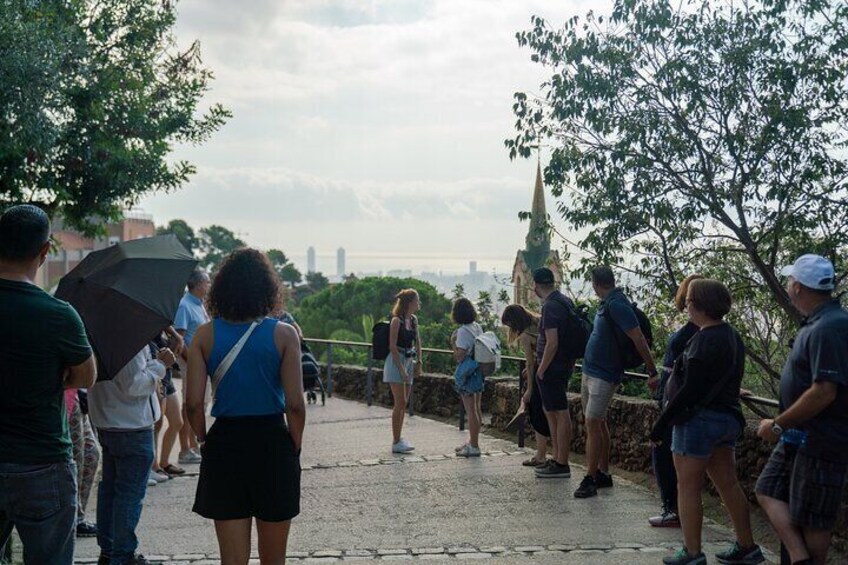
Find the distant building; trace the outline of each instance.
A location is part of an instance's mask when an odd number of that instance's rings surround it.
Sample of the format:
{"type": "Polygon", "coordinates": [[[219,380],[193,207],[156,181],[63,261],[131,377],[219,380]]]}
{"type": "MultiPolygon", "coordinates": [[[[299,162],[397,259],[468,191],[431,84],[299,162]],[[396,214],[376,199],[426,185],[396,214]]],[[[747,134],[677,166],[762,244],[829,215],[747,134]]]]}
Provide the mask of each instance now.
{"type": "Polygon", "coordinates": [[[337,251],[337,276],[341,281],[346,273],[346,254],[345,249],[340,247],[337,251]]]}
{"type": "Polygon", "coordinates": [[[59,279],[75,267],[90,253],[122,242],[155,236],[155,226],[151,215],[131,211],[126,213],[124,219],[106,226],[106,237],[87,238],[75,231],[65,228],[60,219],[54,222],[52,234],[57,244],[57,249],[48,256],[41,281],[44,287],[50,289],[58,284],[59,279]]]}
{"type": "Polygon", "coordinates": [[[549,230],[547,224],[547,217],[544,188],[541,172],[540,162],[537,166],[537,172],[533,195],[530,226],[525,241],[525,248],[518,251],[512,273],[513,293],[513,302],[527,306],[538,305],[538,300],[533,292],[533,281],[532,274],[535,269],[546,266],[552,270],[558,287],[562,282],[562,268],[559,253],[555,250],[551,250],[549,230]]]}
{"type": "Polygon", "coordinates": [[[470,261],[469,264],[469,275],[474,277],[477,273],[477,261],[470,261]]]}
{"type": "Polygon", "coordinates": [[[310,246],[307,251],[307,273],[312,273],[316,272],[316,255],[315,248],[310,246]]]}

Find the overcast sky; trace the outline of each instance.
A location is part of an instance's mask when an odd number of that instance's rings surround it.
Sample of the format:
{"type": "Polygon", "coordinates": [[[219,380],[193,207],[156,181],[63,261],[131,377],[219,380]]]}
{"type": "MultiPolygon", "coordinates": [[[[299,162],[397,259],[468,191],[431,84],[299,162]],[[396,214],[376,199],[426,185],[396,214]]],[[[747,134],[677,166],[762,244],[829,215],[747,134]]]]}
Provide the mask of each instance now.
{"type": "MultiPolygon", "coordinates": [[[[347,249],[349,270],[368,270],[378,263],[385,269],[436,266],[444,256],[444,271],[464,270],[468,260],[478,259],[482,271],[510,264],[528,228],[516,218],[519,211],[529,209],[536,161],[510,161],[502,141],[513,134],[512,95],[517,90],[536,91],[546,72],[530,61],[530,50],[518,48],[514,33],[527,28],[534,13],[559,24],[572,15],[607,11],[612,0],[246,0],[181,0],[176,37],[182,46],[200,38],[204,61],[217,75],[207,100],[223,102],[235,116],[205,146],[178,149],[176,157],[192,160],[199,172],[180,192],[145,199],[140,206],[162,224],[173,218],[183,218],[196,227],[217,223],[238,231],[252,246],[281,248],[303,266],[308,245],[317,248],[320,270],[333,271],[330,257],[340,245],[347,249]]],[[[555,203],[548,195],[549,212],[555,203]]]]}

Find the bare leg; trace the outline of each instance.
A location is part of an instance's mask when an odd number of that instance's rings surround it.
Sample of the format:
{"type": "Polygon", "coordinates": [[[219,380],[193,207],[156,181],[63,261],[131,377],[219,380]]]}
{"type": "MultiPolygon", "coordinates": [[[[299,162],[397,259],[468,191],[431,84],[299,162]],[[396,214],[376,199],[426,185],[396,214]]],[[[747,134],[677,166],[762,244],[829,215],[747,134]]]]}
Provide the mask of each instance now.
{"type": "Polygon", "coordinates": [[[392,424],[393,440],[394,444],[400,441],[407,402],[404,389],[404,385],[400,383],[389,383],[393,398],[392,424]]]}
{"type": "Polygon", "coordinates": [[[539,462],[545,462],[547,457],[547,446],[549,438],[535,431],[536,453],[534,459],[539,462]]]}
{"type": "Polygon", "coordinates": [[[261,565],[284,565],[286,560],[287,541],[289,534],[291,521],[277,522],[266,522],[256,519],[258,538],[258,552],[261,565]]]}
{"type": "Polygon", "coordinates": [[[827,561],[827,555],[831,541],[831,531],[825,530],[815,530],[808,528],[804,528],[803,533],[809,553],[817,565],[825,565],[827,561]]]}
{"type": "Polygon", "coordinates": [[[758,494],[757,498],[761,507],[766,513],[772,525],[789,554],[792,562],[801,561],[811,557],[804,539],[802,531],[792,524],[790,512],[788,503],[773,498],[758,494]]]}
{"type": "Polygon", "coordinates": [[[558,440],[557,425],[556,412],[550,412],[545,409],[544,413],[549,425],[551,436],[552,454],[555,460],[558,452],[558,440]]]}
{"type": "Polygon", "coordinates": [[[162,468],[168,467],[169,463],[169,459],[178,435],[183,426],[182,411],[179,397],[175,394],[166,398],[164,414],[167,419],[167,427],[163,435],[160,462],[162,468]]]}
{"type": "Polygon", "coordinates": [[[586,445],[586,455],[587,475],[593,477],[597,475],[603,449],[603,420],[587,417],[585,420],[587,432],[586,445]]]}
{"type": "Polygon", "coordinates": [[[221,557],[221,565],[247,565],[250,557],[251,518],[245,519],[233,520],[215,520],[215,527],[219,545],[219,549],[221,557]]]}
{"type": "Polygon", "coordinates": [[[479,448],[479,442],[480,422],[478,419],[479,416],[477,412],[474,394],[470,395],[461,395],[461,400],[465,409],[468,419],[469,437],[470,435],[469,443],[472,447],[479,448]]]}
{"type": "Polygon", "coordinates": [[[558,439],[554,454],[557,462],[563,465],[568,465],[570,452],[572,429],[570,415],[568,410],[564,410],[555,412],[556,416],[557,435],[558,439]]]}
{"type": "Polygon", "coordinates": [[[746,549],[753,548],[754,542],[751,526],[750,512],[747,500],[738,480],[736,470],[735,449],[727,447],[715,448],[706,468],[710,478],[716,487],[732,521],[739,545],[746,549]]]}
{"type": "MultiPolygon", "coordinates": [[[[154,457],[152,465],[152,469],[157,472],[161,471],[158,454],[159,454],[159,439],[161,430],[165,419],[161,416],[158,421],[154,424],[154,457]]],[[[160,413],[164,416],[167,402],[167,397],[165,397],[160,400],[160,413]]]]}
{"type": "Polygon", "coordinates": [[[705,479],[705,474],[709,460],[675,454],[674,458],[678,479],[678,506],[685,546],[689,553],[694,555],[701,551],[701,534],[703,518],[703,511],[701,494],[705,479]]]}
{"type": "Polygon", "coordinates": [[[609,472],[609,464],[611,443],[608,423],[605,419],[601,421],[601,449],[598,461],[598,469],[608,474],[609,472]]]}

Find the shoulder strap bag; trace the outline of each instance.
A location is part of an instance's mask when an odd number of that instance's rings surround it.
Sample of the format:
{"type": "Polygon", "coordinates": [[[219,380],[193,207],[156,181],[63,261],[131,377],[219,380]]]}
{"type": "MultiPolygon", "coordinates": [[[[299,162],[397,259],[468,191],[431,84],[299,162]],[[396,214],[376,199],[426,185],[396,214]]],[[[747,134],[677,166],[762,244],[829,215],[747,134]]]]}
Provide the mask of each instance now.
{"type": "Polygon", "coordinates": [[[253,332],[262,322],[257,320],[253,322],[246,332],[240,338],[223,359],[214,373],[211,380],[212,384],[212,391],[214,396],[219,385],[240,353],[253,332]]]}

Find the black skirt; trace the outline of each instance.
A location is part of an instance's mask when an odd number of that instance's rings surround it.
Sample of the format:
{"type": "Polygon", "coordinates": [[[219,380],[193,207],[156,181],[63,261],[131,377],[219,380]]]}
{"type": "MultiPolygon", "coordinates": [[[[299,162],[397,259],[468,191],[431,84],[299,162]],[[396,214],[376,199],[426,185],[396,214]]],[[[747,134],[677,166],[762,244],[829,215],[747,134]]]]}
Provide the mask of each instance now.
{"type": "Polygon", "coordinates": [[[231,418],[218,418],[209,431],[202,452],[200,474],[193,511],[206,518],[216,520],[230,520],[254,517],[267,522],[288,521],[300,513],[300,479],[301,471],[299,457],[287,428],[283,415],[231,418]]]}
{"type": "Polygon", "coordinates": [[[541,394],[537,382],[532,391],[529,409],[530,424],[534,431],[546,437],[551,437],[549,424],[543,409],[541,394]]]}

